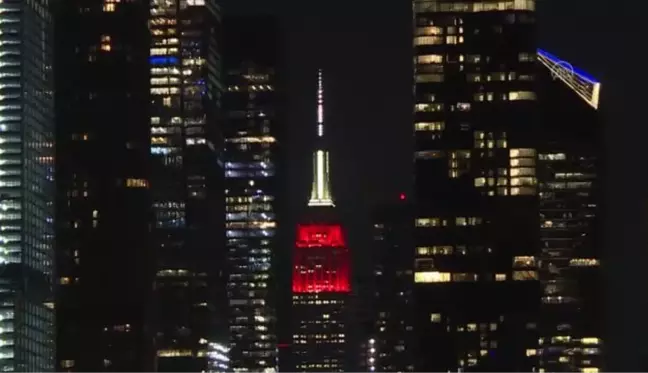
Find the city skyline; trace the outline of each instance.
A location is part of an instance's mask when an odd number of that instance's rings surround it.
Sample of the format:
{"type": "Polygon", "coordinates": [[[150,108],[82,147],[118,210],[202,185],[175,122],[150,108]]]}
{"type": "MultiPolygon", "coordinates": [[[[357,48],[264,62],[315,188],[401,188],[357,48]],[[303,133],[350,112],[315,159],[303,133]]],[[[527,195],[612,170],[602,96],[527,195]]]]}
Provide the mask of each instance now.
{"type": "MultiPolygon", "coordinates": [[[[636,85],[644,78],[627,79],[635,60],[627,38],[598,55],[596,47],[607,35],[569,16],[585,9],[571,3],[552,16],[555,5],[536,0],[421,0],[373,4],[364,0],[343,6],[337,2],[305,4],[289,0],[267,3],[245,0],[235,6],[228,0],[75,0],[59,4],[36,0],[13,0],[4,5],[1,50],[3,77],[2,93],[4,209],[2,278],[6,284],[0,359],[6,370],[133,371],[233,371],[237,372],[391,370],[510,370],[599,372],[605,369],[641,370],[648,366],[640,336],[647,327],[640,316],[648,306],[629,289],[642,283],[648,209],[642,207],[648,180],[642,170],[636,85]]],[[[603,16],[601,0],[594,0],[591,19],[601,20],[620,15],[616,9],[603,16]]],[[[615,20],[614,32],[627,29],[615,20]]]]}

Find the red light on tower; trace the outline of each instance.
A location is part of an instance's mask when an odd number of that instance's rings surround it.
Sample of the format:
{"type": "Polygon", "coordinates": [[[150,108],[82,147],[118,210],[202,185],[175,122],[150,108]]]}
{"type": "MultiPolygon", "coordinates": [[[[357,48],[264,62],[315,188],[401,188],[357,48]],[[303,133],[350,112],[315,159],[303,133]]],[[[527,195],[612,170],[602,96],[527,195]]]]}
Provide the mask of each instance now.
{"type": "Polygon", "coordinates": [[[406,195],[403,193],[402,192],[399,196],[399,198],[402,202],[403,201],[406,199],[406,195]]]}
{"type": "Polygon", "coordinates": [[[293,293],[318,293],[322,292],[343,293],[350,292],[350,256],[344,240],[341,226],[333,224],[310,224],[297,226],[296,249],[294,253],[292,287],[293,293]]]}
{"type": "Polygon", "coordinates": [[[297,239],[296,246],[300,248],[330,247],[333,248],[342,248],[346,247],[343,236],[341,226],[335,225],[311,224],[313,225],[298,225],[297,230],[297,239]]]}

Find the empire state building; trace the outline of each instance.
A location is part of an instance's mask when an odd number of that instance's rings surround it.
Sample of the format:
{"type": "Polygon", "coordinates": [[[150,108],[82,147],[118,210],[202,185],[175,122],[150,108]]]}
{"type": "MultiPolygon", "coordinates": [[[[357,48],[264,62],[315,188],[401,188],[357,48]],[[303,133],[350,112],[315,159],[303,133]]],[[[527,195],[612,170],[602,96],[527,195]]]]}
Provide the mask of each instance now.
{"type": "Polygon", "coordinates": [[[292,290],[293,320],[292,346],[294,366],[294,371],[318,371],[339,372],[344,371],[347,365],[347,319],[346,312],[351,291],[350,280],[350,253],[347,246],[342,227],[338,220],[330,186],[329,169],[329,155],[324,136],[324,95],[321,69],[318,73],[317,108],[317,140],[313,155],[313,177],[311,197],[308,203],[309,209],[298,225],[293,260],[292,290]]]}

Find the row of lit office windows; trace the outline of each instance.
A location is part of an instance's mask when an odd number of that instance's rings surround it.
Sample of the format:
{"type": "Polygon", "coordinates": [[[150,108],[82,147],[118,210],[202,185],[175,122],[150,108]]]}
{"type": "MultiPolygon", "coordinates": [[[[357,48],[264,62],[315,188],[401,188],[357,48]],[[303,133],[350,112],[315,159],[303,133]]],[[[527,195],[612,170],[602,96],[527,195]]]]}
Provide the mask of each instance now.
{"type": "MultiPolygon", "coordinates": [[[[415,227],[426,227],[447,226],[452,219],[438,218],[417,218],[415,221],[415,227]]],[[[482,223],[482,218],[476,217],[455,217],[454,220],[454,226],[467,226],[478,225],[482,223]]]]}
{"type": "MultiPolygon", "coordinates": [[[[423,272],[414,272],[414,283],[437,283],[460,282],[477,282],[480,276],[476,273],[457,273],[433,271],[427,271],[423,272]]],[[[523,271],[513,271],[512,276],[512,280],[517,281],[523,281],[538,280],[538,272],[535,270],[525,270],[523,271]]],[[[500,273],[491,278],[487,280],[503,281],[507,281],[507,274],[500,273]]]]}

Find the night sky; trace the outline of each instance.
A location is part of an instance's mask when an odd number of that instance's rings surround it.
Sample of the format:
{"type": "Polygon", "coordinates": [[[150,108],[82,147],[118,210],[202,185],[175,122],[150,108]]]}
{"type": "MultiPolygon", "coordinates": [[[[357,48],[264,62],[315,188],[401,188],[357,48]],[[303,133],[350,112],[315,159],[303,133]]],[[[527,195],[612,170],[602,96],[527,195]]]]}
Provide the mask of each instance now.
{"type": "MultiPolygon", "coordinates": [[[[293,225],[307,202],[311,175],[311,142],[315,129],[315,80],[317,68],[324,68],[326,124],[331,144],[333,193],[345,224],[359,270],[370,249],[369,220],[372,206],[396,199],[401,191],[408,192],[412,181],[411,164],[411,103],[410,0],[280,0],[225,0],[225,13],[248,14],[266,13],[279,16],[285,28],[287,100],[286,136],[281,143],[288,160],[287,167],[290,211],[282,226],[293,225]]],[[[607,324],[608,334],[609,370],[638,371],[648,369],[648,271],[645,267],[648,259],[648,155],[644,150],[648,144],[645,93],[648,86],[645,62],[647,28],[646,3],[639,0],[538,0],[539,45],[603,81],[603,109],[606,119],[606,201],[605,227],[607,235],[604,262],[608,295],[603,305],[610,310],[607,324]]]]}

